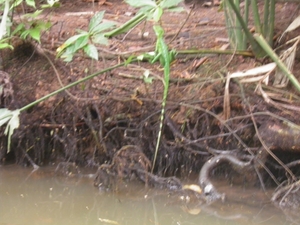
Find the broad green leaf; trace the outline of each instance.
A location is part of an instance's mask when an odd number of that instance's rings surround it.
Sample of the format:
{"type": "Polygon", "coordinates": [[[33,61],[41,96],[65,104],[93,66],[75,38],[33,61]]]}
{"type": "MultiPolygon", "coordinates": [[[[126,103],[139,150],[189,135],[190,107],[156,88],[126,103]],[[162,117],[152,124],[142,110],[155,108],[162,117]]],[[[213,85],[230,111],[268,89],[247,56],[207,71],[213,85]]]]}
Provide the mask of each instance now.
{"type": "Polygon", "coordinates": [[[39,27],[35,27],[35,28],[29,30],[29,33],[31,37],[40,43],[40,35],[41,29],[39,27]]]}
{"type": "Polygon", "coordinates": [[[74,50],[76,51],[85,47],[88,43],[88,36],[83,36],[79,38],[75,41],[74,46],[74,50]]]}
{"type": "Polygon", "coordinates": [[[140,8],[138,7],[148,6],[157,7],[157,5],[155,1],[151,0],[125,0],[126,3],[134,7],[140,8]]]}
{"type": "Polygon", "coordinates": [[[71,45],[66,48],[64,50],[63,54],[61,55],[62,52],[59,53],[58,56],[59,57],[63,58],[65,62],[69,62],[72,61],[73,57],[76,52],[74,45],[71,45]]]}
{"type": "Polygon", "coordinates": [[[97,60],[98,60],[98,51],[96,47],[94,45],[90,44],[88,45],[84,48],[84,52],[91,58],[97,60]]]}
{"type": "Polygon", "coordinates": [[[12,111],[6,108],[0,108],[0,126],[4,125],[5,123],[9,121],[12,116],[12,111]]]}
{"type": "Polygon", "coordinates": [[[87,36],[88,34],[89,33],[85,32],[77,35],[75,35],[66,40],[64,44],[68,46],[68,45],[72,44],[78,39],[84,36],[87,36]]]}
{"type": "Polygon", "coordinates": [[[62,45],[58,47],[56,51],[58,56],[59,57],[62,53],[64,51],[78,39],[84,36],[87,36],[88,34],[89,33],[85,32],[84,33],[76,35],[73,36],[66,40],[62,45]]]}
{"type": "Polygon", "coordinates": [[[43,31],[49,29],[52,25],[53,24],[49,21],[47,22],[43,22],[43,21],[39,23],[39,28],[43,31]]]}
{"type": "Polygon", "coordinates": [[[74,54],[67,54],[65,53],[61,55],[61,59],[62,58],[64,62],[71,62],[73,59],[74,54]]]}
{"type": "Polygon", "coordinates": [[[35,4],[35,0],[26,0],[26,4],[34,8],[36,8],[35,4]]]}
{"type": "Polygon", "coordinates": [[[154,12],[153,15],[153,20],[157,22],[160,20],[163,13],[163,9],[161,7],[157,7],[154,12]]]}
{"type": "Polygon", "coordinates": [[[97,13],[91,18],[89,25],[89,31],[92,31],[95,27],[101,23],[104,15],[105,11],[101,11],[97,13]]]}
{"type": "Polygon", "coordinates": [[[99,33],[101,34],[94,35],[91,37],[93,42],[94,43],[104,45],[108,46],[107,45],[109,44],[108,39],[103,35],[105,34],[99,33]]]}
{"type": "Polygon", "coordinates": [[[54,7],[59,4],[60,4],[59,1],[60,0],[47,0],[47,4],[51,6],[51,7],[55,6],[54,7]]]}
{"type": "Polygon", "coordinates": [[[1,49],[10,48],[12,50],[13,50],[13,46],[8,44],[9,43],[0,43],[0,51],[1,49]]]}
{"type": "Polygon", "coordinates": [[[25,31],[21,33],[20,37],[23,39],[26,39],[28,35],[30,32],[29,30],[25,30],[25,31]]]}
{"type": "Polygon", "coordinates": [[[99,24],[92,28],[94,29],[88,31],[91,33],[99,33],[103,31],[111,28],[115,26],[116,24],[113,22],[107,22],[99,24]]]}
{"type": "Polygon", "coordinates": [[[23,0],[15,0],[11,6],[10,10],[11,10],[22,3],[23,0]]]}
{"type": "Polygon", "coordinates": [[[10,152],[11,138],[15,129],[18,128],[20,123],[19,118],[20,110],[15,110],[13,111],[12,112],[12,116],[8,123],[4,132],[5,135],[8,135],[8,144],[7,153],[9,153],[10,152]]]}
{"type": "Polygon", "coordinates": [[[147,14],[155,7],[149,6],[144,6],[143,8],[142,6],[138,12],[138,14],[143,13],[143,14],[147,14]]]}
{"type": "Polygon", "coordinates": [[[176,6],[181,2],[183,1],[181,0],[162,0],[160,4],[158,5],[164,9],[166,9],[176,6]]]}
{"type": "Polygon", "coordinates": [[[25,29],[25,24],[24,23],[20,23],[15,29],[12,33],[11,35],[13,36],[14,35],[20,31],[24,29],[25,29]]]}

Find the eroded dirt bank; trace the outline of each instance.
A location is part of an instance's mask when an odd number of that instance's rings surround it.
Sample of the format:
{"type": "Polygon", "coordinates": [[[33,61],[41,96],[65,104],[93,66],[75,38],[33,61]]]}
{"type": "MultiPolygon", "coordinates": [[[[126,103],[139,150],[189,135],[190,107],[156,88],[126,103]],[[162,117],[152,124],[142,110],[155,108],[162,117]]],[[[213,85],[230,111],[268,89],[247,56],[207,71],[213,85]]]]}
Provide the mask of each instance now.
{"type": "MultiPolygon", "coordinates": [[[[206,161],[216,155],[229,154],[239,160],[250,163],[253,172],[242,181],[250,185],[263,185],[278,184],[287,179],[286,174],[292,180],[300,175],[297,166],[299,155],[299,130],[286,120],[299,124],[299,96],[292,88],[285,90],[262,85],[264,92],[257,91],[257,83],[242,84],[239,80],[232,80],[229,85],[229,105],[224,107],[225,80],[228,72],[250,69],[261,64],[252,58],[228,55],[191,55],[179,54],[171,66],[171,80],[162,137],[154,174],[162,177],[169,176],[183,177],[193,173],[198,173],[206,161]],[[277,163],[269,151],[262,147],[261,140],[287,167],[277,163]],[[273,181],[266,168],[275,175],[273,181]],[[229,119],[225,119],[228,115],[228,106],[230,110],[229,119]],[[273,100],[268,101],[266,95],[273,100]]],[[[40,166],[51,163],[69,162],[78,165],[98,168],[112,176],[130,177],[133,173],[145,182],[145,171],[150,172],[158,134],[163,86],[161,79],[163,72],[158,64],[139,62],[109,71],[57,95],[21,114],[21,125],[12,138],[12,151],[7,155],[7,138],[3,135],[5,127],[0,129],[2,134],[0,158],[3,164],[13,161],[23,165],[30,165],[34,163],[40,166]],[[149,71],[153,83],[144,82],[144,71],[149,71]]],[[[74,33],[76,28],[85,29],[91,16],[90,12],[106,10],[106,19],[122,23],[129,19],[128,12],[136,11],[120,1],[110,1],[112,5],[94,5],[77,1],[73,3],[63,2],[62,7],[50,15],[54,26],[44,34],[41,47],[37,47],[33,44],[16,41],[14,52],[4,52],[4,70],[10,74],[13,87],[13,95],[1,102],[3,107],[14,109],[19,108],[43,96],[90,74],[123,62],[128,56],[155,49],[155,40],[150,22],[141,25],[129,33],[112,39],[109,48],[99,47],[100,60],[96,62],[87,59],[80,53],[75,57],[73,62],[67,64],[55,58],[55,49],[74,33]]],[[[171,41],[170,48],[181,50],[200,48],[220,48],[226,36],[223,14],[217,12],[217,7],[205,8],[199,3],[184,27],[177,35],[178,25],[188,17],[186,11],[179,14],[166,13],[162,22],[167,34],[166,41],[171,41]]],[[[212,170],[214,175],[239,177],[235,170],[235,164],[225,161],[212,170]]],[[[283,24],[288,21],[281,19],[294,7],[293,3],[278,3],[277,8],[281,12],[277,19],[283,24]]],[[[297,60],[295,74],[299,78],[297,60]]],[[[169,180],[158,180],[162,183],[170,184],[169,180]]]]}

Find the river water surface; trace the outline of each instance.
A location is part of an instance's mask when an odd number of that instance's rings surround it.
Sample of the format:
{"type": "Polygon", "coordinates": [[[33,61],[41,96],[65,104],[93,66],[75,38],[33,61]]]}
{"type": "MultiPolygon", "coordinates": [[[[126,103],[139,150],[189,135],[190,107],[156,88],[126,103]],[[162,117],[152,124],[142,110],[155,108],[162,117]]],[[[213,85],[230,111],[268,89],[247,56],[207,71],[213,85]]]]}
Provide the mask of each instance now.
{"type": "Polygon", "coordinates": [[[275,225],[292,224],[283,213],[269,202],[270,197],[257,189],[247,189],[223,185],[222,190],[229,196],[224,203],[220,202],[205,206],[194,199],[192,195],[187,197],[181,193],[172,193],[162,190],[146,189],[142,184],[133,183],[112,192],[101,192],[93,186],[93,180],[86,178],[68,178],[55,176],[53,168],[43,168],[34,172],[30,169],[26,169],[16,166],[2,166],[0,170],[0,225],[42,225],[46,224],[61,225],[94,225],[98,224],[141,225],[202,225],[230,225],[241,224],[275,225]]]}

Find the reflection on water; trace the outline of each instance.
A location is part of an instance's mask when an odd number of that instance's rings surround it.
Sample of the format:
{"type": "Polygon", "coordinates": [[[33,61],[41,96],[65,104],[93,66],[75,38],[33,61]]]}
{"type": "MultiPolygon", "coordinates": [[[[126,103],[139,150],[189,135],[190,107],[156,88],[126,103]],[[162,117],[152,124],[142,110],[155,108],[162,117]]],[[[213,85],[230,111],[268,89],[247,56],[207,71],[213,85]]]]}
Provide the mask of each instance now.
{"type": "Polygon", "coordinates": [[[267,201],[268,198],[257,190],[233,190],[233,188],[226,188],[220,191],[231,192],[228,196],[231,200],[230,202],[220,203],[200,208],[197,204],[184,203],[180,198],[180,193],[169,193],[165,191],[157,190],[146,190],[142,184],[133,184],[113,193],[107,192],[108,193],[99,192],[93,185],[93,180],[86,178],[65,178],[54,176],[52,168],[42,169],[33,173],[31,169],[26,169],[15,166],[0,167],[0,225],[42,225],[46,224],[65,225],[93,225],[97,224],[144,225],[167,225],[171,224],[178,225],[194,225],[208,224],[212,225],[257,224],[269,225],[278,224],[290,224],[286,220],[284,215],[267,201]]]}

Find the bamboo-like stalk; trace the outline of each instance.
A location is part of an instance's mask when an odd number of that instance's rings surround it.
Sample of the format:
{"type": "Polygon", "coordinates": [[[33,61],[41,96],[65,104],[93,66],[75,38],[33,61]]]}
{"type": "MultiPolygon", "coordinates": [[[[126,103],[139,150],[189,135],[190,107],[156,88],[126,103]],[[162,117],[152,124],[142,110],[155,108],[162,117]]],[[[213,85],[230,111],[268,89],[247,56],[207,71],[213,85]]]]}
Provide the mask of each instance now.
{"type": "Polygon", "coordinates": [[[255,34],[254,37],[257,42],[264,50],[267,54],[276,64],[283,72],[288,78],[297,90],[300,92],[300,84],[293,74],[290,71],[280,59],[267,42],[261,34],[255,34]]]}
{"type": "Polygon", "coordinates": [[[104,35],[105,37],[110,38],[117,35],[122,34],[128,31],[139,24],[140,23],[147,18],[147,15],[143,13],[139,13],[131,19],[125,23],[123,24],[119,27],[111,31],[105,33],[104,35]]]}
{"type": "Polygon", "coordinates": [[[247,26],[243,20],[243,19],[239,11],[236,7],[233,2],[233,0],[228,0],[228,2],[231,6],[236,15],[236,18],[239,20],[242,27],[249,42],[252,48],[254,55],[258,58],[260,58],[265,56],[265,53],[261,47],[256,41],[253,36],[250,32],[247,26]]]}
{"type": "MultiPolygon", "coordinates": [[[[235,28],[236,40],[236,49],[239,50],[245,50],[243,43],[243,31],[240,21],[241,20],[235,19],[235,26],[234,30],[235,28]]],[[[239,9],[240,9],[240,0],[234,0],[234,4],[238,10],[239,9]]],[[[240,12],[240,10],[238,11],[240,12]]]]}
{"type": "Polygon", "coordinates": [[[275,0],[269,0],[271,1],[270,4],[270,10],[269,21],[268,28],[269,26],[269,31],[267,36],[268,38],[268,42],[271,47],[273,46],[273,37],[274,33],[275,17],[275,2],[276,4],[275,0]]]}
{"type": "Polygon", "coordinates": [[[228,1],[224,1],[223,5],[225,16],[226,29],[228,34],[229,40],[232,48],[235,49],[236,49],[236,38],[234,26],[234,15],[235,14],[231,13],[232,9],[230,9],[230,5],[226,2],[228,1]]]}
{"type": "Polygon", "coordinates": [[[254,20],[255,30],[256,33],[263,34],[262,31],[261,25],[259,12],[257,0],[251,0],[251,3],[254,20]]]}
{"type": "MultiPolygon", "coordinates": [[[[246,26],[248,27],[249,14],[249,10],[250,0],[245,0],[244,13],[244,21],[246,26]]],[[[245,33],[243,36],[243,49],[247,49],[247,39],[245,33]]]]}
{"type": "Polygon", "coordinates": [[[269,13],[270,7],[270,0],[265,0],[264,7],[264,13],[263,28],[263,33],[262,33],[265,38],[266,36],[269,32],[269,26],[268,28],[269,21],[268,23],[269,19],[269,17],[270,11],[269,13]]]}

